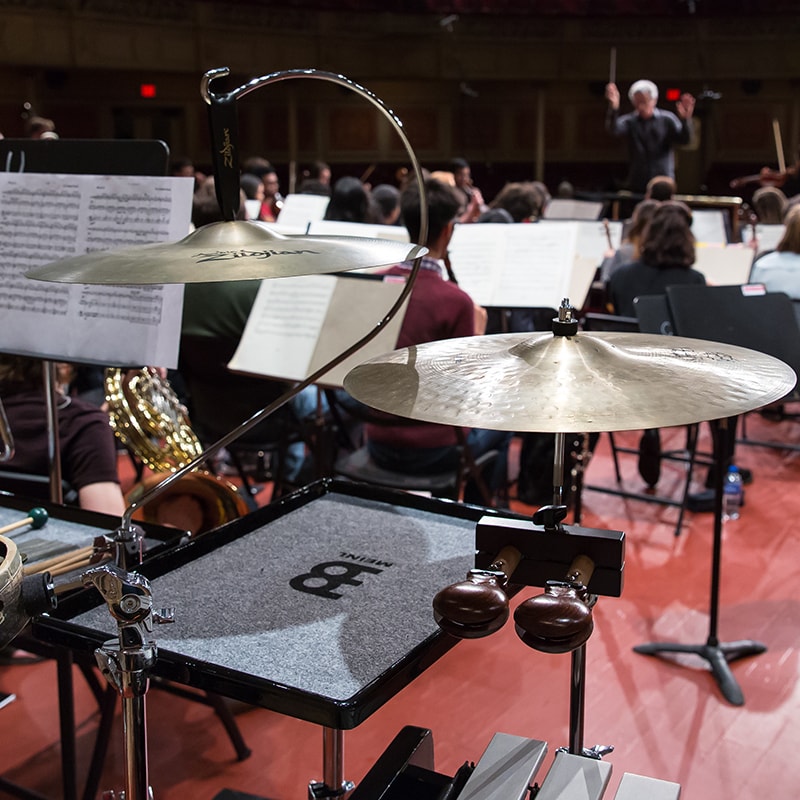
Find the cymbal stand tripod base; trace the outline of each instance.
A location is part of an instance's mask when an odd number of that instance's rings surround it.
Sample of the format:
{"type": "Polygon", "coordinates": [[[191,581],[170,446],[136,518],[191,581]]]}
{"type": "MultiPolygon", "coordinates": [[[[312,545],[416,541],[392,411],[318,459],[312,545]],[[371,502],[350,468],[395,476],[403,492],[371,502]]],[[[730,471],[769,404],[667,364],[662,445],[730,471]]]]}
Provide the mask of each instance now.
{"type": "Polygon", "coordinates": [[[744,706],[744,695],[729,667],[729,663],[738,659],[766,652],[767,646],[752,639],[720,644],[717,636],[719,601],[723,518],[722,507],[724,477],[727,470],[726,437],[735,435],[736,417],[712,422],[716,462],[714,520],[709,626],[709,634],[704,644],[685,644],[657,642],[638,645],[633,648],[635,652],[650,655],[657,655],[661,653],[680,653],[697,655],[707,661],[723,696],[733,705],[744,706]]]}

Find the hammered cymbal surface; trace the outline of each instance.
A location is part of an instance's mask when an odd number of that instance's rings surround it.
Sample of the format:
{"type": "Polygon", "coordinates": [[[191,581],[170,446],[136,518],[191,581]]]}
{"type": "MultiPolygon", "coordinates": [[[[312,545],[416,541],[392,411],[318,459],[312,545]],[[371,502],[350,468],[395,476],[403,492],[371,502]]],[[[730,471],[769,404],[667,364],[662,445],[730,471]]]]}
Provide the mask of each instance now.
{"type": "Polygon", "coordinates": [[[572,336],[556,336],[551,333],[502,334],[443,340],[397,350],[356,366],[347,376],[343,386],[356,399],[379,410],[420,421],[500,430],[542,432],[595,432],[666,427],[734,416],[781,399],[794,388],[796,378],[792,369],[774,357],[740,347],[683,337],[614,332],[581,332],[572,336]]]}
{"type": "Polygon", "coordinates": [[[152,244],[89,253],[63,259],[29,271],[26,277],[48,281],[87,284],[134,285],[213,282],[287,277],[299,275],[326,274],[368,267],[391,265],[415,258],[427,252],[425,247],[390,240],[343,236],[312,236],[279,234],[264,223],[238,220],[204,225],[178,242],[152,244]]]}

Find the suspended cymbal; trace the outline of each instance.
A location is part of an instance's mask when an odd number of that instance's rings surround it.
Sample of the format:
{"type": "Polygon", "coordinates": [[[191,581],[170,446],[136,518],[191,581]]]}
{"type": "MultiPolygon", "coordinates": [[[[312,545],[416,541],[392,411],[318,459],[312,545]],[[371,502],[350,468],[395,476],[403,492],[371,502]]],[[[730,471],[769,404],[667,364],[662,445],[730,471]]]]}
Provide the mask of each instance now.
{"type": "Polygon", "coordinates": [[[674,426],[738,415],[784,397],[795,386],[795,372],[778,359],[748,349],[702,340],[637,333],[587,332],[557,337],[550,333],[505,334],[444,340],[398,350],[355,367],[346,377],[344,387],[353,397],[378,410],[421,421],[510,431],[577,432],[632,430],[674,426]]]}
{"type": "Polygon", "coordinates": [[[329,273],[394,264],[423,255],[427,250],[421,246],[389,240],[340,236],[281,235],[263,223],[239,220],[206,224],[178,242],[153,244],[91,253],[67,258],[27,272],[27,277],[41,280],[72,283],[130,285],[215,282],[233,280],[249,280],[329,273]]]}

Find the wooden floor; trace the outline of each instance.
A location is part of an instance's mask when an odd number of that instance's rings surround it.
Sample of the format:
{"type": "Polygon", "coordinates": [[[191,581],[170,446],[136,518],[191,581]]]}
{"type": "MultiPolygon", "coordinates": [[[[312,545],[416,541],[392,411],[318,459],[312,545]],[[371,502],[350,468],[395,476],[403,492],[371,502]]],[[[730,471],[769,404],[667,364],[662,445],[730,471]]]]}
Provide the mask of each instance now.
{"type": "MultiPolygon", "coordinates": [[[[595,631],[587,647],[585,744],[612,744],[615,751],[604,759],[614,766],[608,798],[626,771],[679,782],[688,800],[728,800],[732,798],[795,797],[800,780],[800,694],[798,680],[800,633],[800,490],[800,453],[739,445],[736,460],[754,473],[740,520],[726,523],[723,536],[719,637],[722,642],[755,639],[767,644],[767,652],[732,664],[732,671],[746,698],[743,707],[732,706],[722,696],[704,661],[693,656],[670,660],[633,653],[632,646],[652,640],[703,645],[708,635],[713,515],[689,513],[681,536],[675,537],[676,509],[586,490],[583,525],[626,531],[627,540],[626,585],[621,599],[600,598],[595,610],[595,631]]],[[[568,745],[570,656],[541,654],[524,646],[510,624],[490,638],[462,642],[360,726],[345,735],[346,777],[357,782],[393,737],[405,724],[432,728],[438,771],[451,774],[465,761],[478,759],[493,733],[499,731],[547,740],[549,747],[546,768],[556,747],[568,745]]],[[[236,717],[253,755],[240,763],[211,709],[154,691],[148,693],[150,775],[156,799],[213,798],[223,787],[274,800],[304,799],[309,780],[321,778],[322,733],[318,727],[261,709],[242,707],[236,717]]],[[[54,664],[0,667],[0,689],[16,693],[18,699],[0,711],[0,775],[55,799],[61,796],[54,664]]],[[[85,769],[98,717],[96,704],[81,678],[76,677],[80,768],[85,769]]],[[[800,442],[798,423],[768,422],[755,413],[748,418],[748,434],[788,442],[800,442]]],[[[603,436],[585,477],[588,484],[614,485],[607,437],[603,436]]],[[[121,731],[115,730],[101,788],[121,788],[121,731]]],[[[677,496],[683,476],[681,465],[665,462],[657,490],[677,496]]],[[[642,490],[633,455],[623,459],[626,488],[642,490]]],[[[639,433],[617,434],[622,443],[635,444],[639,433]]],[[[538,592],[523,591],[513,605],[538,592]]],[[[667,432],[678,442],[683,431],[667,432]]]]}

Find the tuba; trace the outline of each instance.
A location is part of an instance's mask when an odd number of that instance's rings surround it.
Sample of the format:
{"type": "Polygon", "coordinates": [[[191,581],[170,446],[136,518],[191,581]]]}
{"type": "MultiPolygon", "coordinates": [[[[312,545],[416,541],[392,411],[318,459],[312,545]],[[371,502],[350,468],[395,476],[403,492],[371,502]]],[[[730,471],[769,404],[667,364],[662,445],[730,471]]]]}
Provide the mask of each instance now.
{"type": "MultiPolygon", "coordinates": [[[[202,455],[202,446],[191,428],[185,407],[181,404],[168,381],[151,368],[146,367],[139,370],[107,369],[105,373],[105,394],[112,429],[119,440],[151,473],[139,481],[125,496],[129,503],[137,501],[163,478],[164,473],[174,472],[202,455]]],[[[195,470],[179,480],[170,488],[135,512],[134,519],[190,530],[196,536],[248,513],[248,505],[235,485],[207,471],[195,470]]]]}

